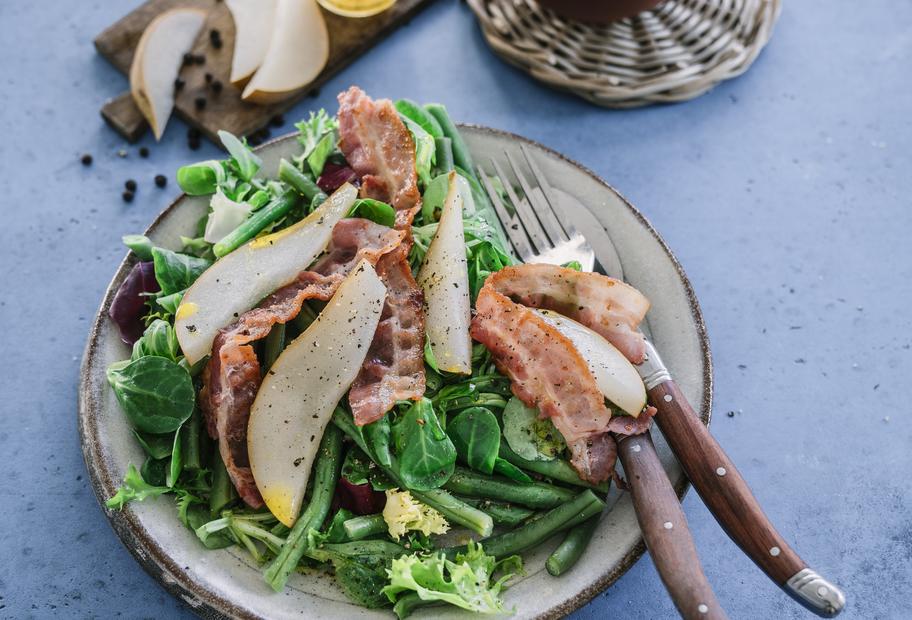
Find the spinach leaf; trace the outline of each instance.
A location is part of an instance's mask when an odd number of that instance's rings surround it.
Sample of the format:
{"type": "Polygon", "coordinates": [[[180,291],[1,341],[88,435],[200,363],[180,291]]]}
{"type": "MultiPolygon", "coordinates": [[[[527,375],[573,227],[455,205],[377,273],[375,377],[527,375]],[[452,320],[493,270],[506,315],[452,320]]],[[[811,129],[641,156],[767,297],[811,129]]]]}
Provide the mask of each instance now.
{"type": "Polygon", "coordinates": [[[199,529],[211,520],[209,511],[205,505],[195,503],[188,506],[187,512],[187,526],[194,531],[204,546],[209,549],[219,549],[233,546],[235,543],[226,531],[219,531],[209,534],[204,537],[199,534],[199,529]]]}
{"type": "Polygon", "coordinates": [[[166,477],[166,486],[173,488],[176,486],[183,468],[183,454],[180,429],[175,433],[170,462],[166,477]]]}
{"type": "Polygon", "coordinates": [[[389,415],[362,427],[362,430],[369,449],[373,454],[376,460],[381,466],[388,467],[391,465],[391,427],[389,415]]]}
{"type": "Polygon", "coordinates": [[[232,134],[223,130],[218,131],[219,138],[231,156],[231,164],[235,169],[239,177],[245,181],[250,181],[260,168],[262,164],[262,160],[255,154],[242,142],[232,134]]]}
{"type": "Polygon", "coordinates": [[[133,432],[138,441],[143,448],[147,455],[154,459],[159,460],[170,456],[173,446],[173,437],[169,434],[160,435],[144,433],[138,431],[134,429],[133,432]]]}
{"type": "Polygon", "coordinates": [[[153,245],[150,239],[143,235],[126,235],[122,237],[122,242],[142,261],[152,261],[152,254],[151,252],[153,245]]]}
{"type": "Polygon", "coordinates": [[[167,460],[160,460],[149,457],[146,460],[140,470],[143,480],[151,485],[158,486],[171,486],[166,484],[166,472],[168,465],[167,460]]]}
{"type": "Polygon", "coordinates": [[[333,517],[327,530],[325,536],[325,541],[329,543],[343,543],[349,540],[348,536],[343,527],[345,521],[354,517],[354,513],[344,508],[340,508],[333,517]]]}
{"type": "Polygon", "coordinates": [[[473,469],[486,474],[493,473],[495,462],[498,457],[500,442],[500,427],[497,420],[491,411],[482,407],[471,407],[464,410],[447,423],[447,433],[451,439],[459,457],[473,469]]]}
{"type": "Polygon", "coordinates": [[[163,248],[156,247],[152,249],[155,277],[161,288],[162,295],[168,295],[182,291],[190,286],[211,264],[208,260],[174,252],[163,248]]]}
{"type": "Polygon", "coordinates": [[[378,200],[366,198],[356,200],[348,217],[357,217],[364,218],[385,226],[392,227],[395,223],[395,211],[392,206],[384,202],[378,200]]]}
{"type": "Polygon", "coordinates": [[[177,181],[182,190],[187,194],[192,196],[214,194],[218,186],[226,181],[227,175],[221,161],[210,160],[181,167],[177,173],[177,181]]]}
{"type": "Polygon", "coordinates": [[[335,132],[329,132],[323,136],[312,151],[306,158],[307,163],[314,177],[318,178],[321,174],[328,158],[334,150],[336,145],[335,132]]]}
{"type": "Polygon", "coordinates": [[[399,476],[406,488],[420,491],[434,489],[443,485],[453,473],[456,459],[456,451],[452,442],[441,426],[430,400],[424,398],[413,404],[392,427],[392,436],[399,459],[399,476]]]}
{"type": "Polygon", "coordinates": [[[161,434],[176,431],[193,412],[195,396],[190,375],[175,362],[156,356],[146,356],[125,364],[121,363],[113,364],[108,368],[107,377],[116,397],[129,421],[138,430],[148,433],[161,434]]]}
{"type": "Polygon", "coordinates": [[[436,147],[433,136],[426,131],[419,125],[409,118],[400,113],[400,118],[411,133],[415,143],[416,153],[416,159],[415,163],[420,182],[422,187],[426,187],[431,181],[431,170],[435,161],[436,147]]]}
{"type": "Polygon", "coordinates": [[[171,324],[161,319],[155,319],[146,329],[142,337],[135,343],[131,359],[135,360],[144,356],[158,356],[177,362],[182,356],[178,340],[171,324]]]}
{"type": "Polygon", "coordinates": [[[119,510],[127,503],[134,501],[142,501],[150,497],[156,497],[172,490],[167,487],[151,485],[144,481],[139,472],[134,465],[130,464],[124,479],[124,484],[117,490],[116,494],[104,503],[107,508],[119,510]]]}
{"type": "Polygon", "coordinates": [[[341,476],[350,483],[354,485],[366,484],[369,480],[371,461],[363,451],[356,446],[352,446],[348,451],[342,465],[341,476]]]}
{"type": "Polygon", "coordinates": [[[168,315],[174,316],[185,292],[185,290],[182,290],[177,292],[155,298],[156,305],[164,311],[168,315]]]}

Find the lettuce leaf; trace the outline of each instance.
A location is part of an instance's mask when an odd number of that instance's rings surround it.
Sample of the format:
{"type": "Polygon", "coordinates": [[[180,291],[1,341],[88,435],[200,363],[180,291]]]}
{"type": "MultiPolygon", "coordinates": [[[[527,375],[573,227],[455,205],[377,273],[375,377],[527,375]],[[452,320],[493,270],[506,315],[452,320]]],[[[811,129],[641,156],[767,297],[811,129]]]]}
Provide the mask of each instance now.
{"type": "Polygon", "coordinates": [[[470,541],[466,552],[456,555],[455,561],[449,561],[441,551],[425,557],[418,554],[406,555],[392,561],[391,568],[387,571],[391,582],[382,590],[394,603],[401,592],[414,591],[423,601],[440,601],[474,612],[488,614],[509,613],[500,595],[507,581],[522,570],[522,562],[519,556],[512,556],[500,562],[485,553],[481,544],[470,541]],[[502,574],[497,580],[492,582],[496,570],[502,574]]]}

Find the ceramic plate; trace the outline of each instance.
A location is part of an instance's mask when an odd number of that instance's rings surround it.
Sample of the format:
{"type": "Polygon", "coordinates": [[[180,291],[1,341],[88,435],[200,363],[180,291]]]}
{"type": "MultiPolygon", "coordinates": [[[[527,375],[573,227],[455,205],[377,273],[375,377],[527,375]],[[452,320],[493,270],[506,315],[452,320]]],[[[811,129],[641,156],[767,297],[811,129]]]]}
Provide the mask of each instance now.
{"type": "MultiPolygon", "coordinates": [[[[653,340],[684,393],[708,425],[712,398],[710,353],[702,316],[691,286],[679,263],[649,222],[613,188],[583,167],[542,146],[526,141],[552,186],[560,191],[565,213],[580,231],[606,230],[618,253],[597,234],[589,235],[600,262],[608,268],[619,259],[626,279],[653,301],[648,317],[653,340]]],[[[369,610],[350,604],[330,576],[294,575],[284,593],[276,594],[265,584],[259,567],[240,549],[206,551],[191,532],[179,522],[170,497],[130,505],[121,512],[105,511],[112,527],[141,565],[170,591],[203,616],[237,618],[393,618],[390,611],[369,610]]],[[[543,564],[559,538],[525,555],[527,575],[506,592],[507,604],[516,608],[516,619],[560,617],[579,607],[620,577],[643,554],[644,546],[629,494],[614,493],[589,549],[572,571],[559,578],[550,577],[543,564]]],[[[129,256],[120,266],[105,295],[91,331],[82,367],[78,421],[84,456],[99,503],[113,496],[130,462],[139,464],[145,459],[105,379],[105,369],[110,363],[130,357],[130,352],[106,314],[114,294],[133,264],[129,256]]],[[[207,209],[207,199],[182,196],[164,211],[145,232],[158,246],[180,249],[180,235],[190,232],[207,209]]],[[[494,156],[505,166],[504,149],[512,150],[521,159],[518,136],[480,127],[464,126],[464,136],[476,160],[485,164],[494,156]]],[[[286,135],[259,148],[266,174],[275,174],[280,158],[295,155],[300,147],[294,137],[286,135]]],[[[660,458],[680,495],[687,489],[683,473],[656,427],[652,428],[660,458]]],[[[417,616],[458,617],[460,612],[435,608],[417,616]]]]}

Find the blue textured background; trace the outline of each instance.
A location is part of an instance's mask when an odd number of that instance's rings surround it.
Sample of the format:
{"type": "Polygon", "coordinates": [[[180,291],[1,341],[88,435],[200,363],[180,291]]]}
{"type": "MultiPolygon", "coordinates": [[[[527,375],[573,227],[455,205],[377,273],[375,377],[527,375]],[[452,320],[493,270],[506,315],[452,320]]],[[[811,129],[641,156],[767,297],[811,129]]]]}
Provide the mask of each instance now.
{"type": "MultiPolygon", "coordinates": [[[[449,0],[438,2],[327,85],[317,99],[301,102],[289,119],[320,105],[334,109],[334,93],[355,82],[375,95],[445,101],[454,117],[524,134],[581,161],[617,187],[650,218],[683,262],[700,298],[711,338],[716,370],[715,434],[748,479],[774,522],[812,566],[846,588],[850,602],[845,618],[912,618],[912,434],[908,394],[912,368],[912,245],[912,2],[811,0],[787,3],[771,44],[747,74],[690,103],[621,112],[602,110],[566,94],[552,92],[496,59],[484,44],[469,9],[449,0]]],[[[79,363],[91,318],[123,252],[120,235],[142,230],[177,192],[173,180],[164,192],[151,183],[156,172],[171,175],[183,163],[218,155],[214,146],[188,152],[181,122],[174,122],[160,146],[145,138],[151,158],[115,156],[126,145],[99,119],[98,107],[128,83],[92,50],[92,37],[131,8],[134,2],[1,0],[0,5],[0,214],[0,324],[3,328],[0,447],[5,462],[0,484],[0,617],[191,617],[191,613],[146,575],[114,536],[89,487],[76,432],[76,391],[79,363]],[[120,193],[127,177],[141,182],[135,203],[122,203],[120,193]],[[90,169],[78,163],[83,151],[96,157],[90,169]]],[[[694,493],[684,503],[709,579],[732,619],[810,617],[766,579],[724,535],[694,493]]],[[[575,618],[668,618],[675,612],[647,556],[579,613],[575,618]]]]}

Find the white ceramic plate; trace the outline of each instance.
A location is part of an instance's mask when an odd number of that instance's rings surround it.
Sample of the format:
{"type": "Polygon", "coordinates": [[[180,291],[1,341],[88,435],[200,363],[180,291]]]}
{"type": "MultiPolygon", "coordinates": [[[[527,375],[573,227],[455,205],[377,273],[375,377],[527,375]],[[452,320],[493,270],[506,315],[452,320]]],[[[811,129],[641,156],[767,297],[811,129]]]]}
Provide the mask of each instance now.
{"type": "MultiPolygon", "coordinates": [[[[701,311],[683,269],[648,221],[613,188],[583,167],[546,148],[519,137],[487,128],[467,126],[462,131],[476,161],[485,164],[494,156],[505,166],[504,149],[510,149],[521,159],[519,141],[526,141],[548,180],[565,198],[564,211],[580,231],[607,230],[616,248],[627,280],[653,301],[648,317],[653,340],[687,398],[699,410],[704,423],[709,423],[712,396],[711,359],[701,311]]],[[[115,531],[142,566],[168,589],[204,617],[255,618],[393,618],[390,610],[368,610],[351,604],[328,575],[294,575],[284,593],[276,594],[265,584],[259,567],[240,549],[208,551],[178,519],[170,497],[130,505],[121,512],[105,511],[115,531]]],[[[527,575],[506,592],[507,603],[516,608],[516,619],[560,617],[583,605],[623,574],[643,554],[644,546],[629,495],[615,492],[609,498],[609,506],[587,551],[573,570],[559,578],[550,577],[543,564],[559,538],[525,555],[527,575]]],[[[79,408],[79,427],[85,460],[100,504],[114,494],[130,462],[138,465],[145,459],[104,377],[108,364],[129,357],[130,353],[106,314],[114,294],[133,264],[129,256],[120,266],[105,295],[90,334],[82,366],[79,408]]],[[[179,235],[191,232],[208,206],[205,199],[181,196],[155,220],[146,233],[158,246],[180,249],[179,235]]],[[[300,145],[288,135],[258,148],[266,174],[275,174],[279,159],[296,154],[300,145]]],[[[683,473],[656,427],[652,428],[660,458],[680,495],[687,489],[683,473]]],[[[589,237],[603,265],[612,264],[610,248],[594,234],[589,237]]],[[[460,617],[461,612],[435,608],[414,617],[460,617]]]]}

